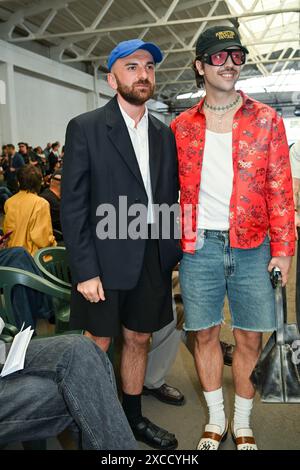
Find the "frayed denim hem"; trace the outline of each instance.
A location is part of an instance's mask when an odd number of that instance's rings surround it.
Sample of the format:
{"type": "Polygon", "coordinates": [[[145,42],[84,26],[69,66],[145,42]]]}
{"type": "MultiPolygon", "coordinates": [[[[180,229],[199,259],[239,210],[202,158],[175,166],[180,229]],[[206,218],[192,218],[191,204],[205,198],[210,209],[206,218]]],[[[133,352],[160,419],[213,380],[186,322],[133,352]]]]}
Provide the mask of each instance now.
{"type": "Polygon", "coordinates": [[[218,322],[214,322],[207,326],[203,326],[196,328],[186,328],[185,323],[183,326],[184,331],[188,331],[186,332],[193,331],[200,331],[205,330],[211,328],[215,326],[218,326],[222,324],[225,324],[225,320],[223,319],[222,319],[218,322]]]}
{"type": "Polygon", "coordinates": [[[245,331],[261,333],[274,333],[272,332],[277,331],[277,327],[276,326],[273,330],[272,328],[266,329],[258,329],[242,327],[237,325],[231,325],[231,330],[238,329],[245,331]]]}

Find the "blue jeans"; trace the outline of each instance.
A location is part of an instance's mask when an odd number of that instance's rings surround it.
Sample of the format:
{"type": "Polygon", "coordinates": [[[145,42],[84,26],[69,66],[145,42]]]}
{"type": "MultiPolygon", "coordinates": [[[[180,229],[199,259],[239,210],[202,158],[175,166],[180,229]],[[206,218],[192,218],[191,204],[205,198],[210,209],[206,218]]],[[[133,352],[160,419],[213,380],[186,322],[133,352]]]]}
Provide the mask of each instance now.
{"type": "Polygon", "coordinates": [[[12,374],[0,379],[0,445],[16,441],[43,439],[57,435],[69,426],[79,433],[82,448],[96,450],[117,450],[136,449],[137,445],[117,396],[112,366],[106,355],[92,341],[85,337],[77,335],[67,335],[33,340],[28,347],[24,370],[12,374]]]}
{"type": "Polygon", "coordinates": [[[232,328],[237,328],[249,331],[263,332],[276,330],[276,323],[274,293],[267,268],[271,258],[270,251],[270,245],[268,236],[260,246],[250,249],[239,249],[230,247],[229,232],[209,230],[205,230],[198,234],[197,243],[198,249],[192,254],[185,253],[180,264],[180,283],[185,312],[185,330],[197,331],[219,325],[223,322],[223,311],[225,296],[227,294],[232,321],[232,328]]]}

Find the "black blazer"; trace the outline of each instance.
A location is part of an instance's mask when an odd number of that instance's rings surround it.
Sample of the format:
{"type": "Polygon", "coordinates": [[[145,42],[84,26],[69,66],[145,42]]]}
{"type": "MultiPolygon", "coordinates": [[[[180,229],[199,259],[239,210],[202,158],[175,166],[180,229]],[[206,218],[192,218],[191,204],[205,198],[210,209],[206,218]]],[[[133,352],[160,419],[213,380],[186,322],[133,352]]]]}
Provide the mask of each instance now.
{"type": "MultiPolygon", "coordinates": [[[[114,206],[118,221],[119,207],[119,196],[127,196],[127,204],[141,203],[147,206],[148,200],[138,164],[126,125],[119,108],[116,96],[103,107],[81,115],[71,120],[67,126],[62,184],[61,219],[64,238],[68,252],[73,282],[78,283],[100,275],[104,288],[115,289],[131,289],[136,285],[141,271],[146,241],[142,239],[99,239],[96,234],[97,225],[101,218],[96,214],[98,205],[108,203],[114,206]]],[[[153,203],[173,205],[178,199],[178,173],[176,148],[174,136],[168,127],[153,116],[149,115],[149,159],[153,199],[153,203]]],[[[159,239],[159,247],[162,270],[171,271],[181,257],[181,250],[173,235],[168,239],[159,239]]]]}

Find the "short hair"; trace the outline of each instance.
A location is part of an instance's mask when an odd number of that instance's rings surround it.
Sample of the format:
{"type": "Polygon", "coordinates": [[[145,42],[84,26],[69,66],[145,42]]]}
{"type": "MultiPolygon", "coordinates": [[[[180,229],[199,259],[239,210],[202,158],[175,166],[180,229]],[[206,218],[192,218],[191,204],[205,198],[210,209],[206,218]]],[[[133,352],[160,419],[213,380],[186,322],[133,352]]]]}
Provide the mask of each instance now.
{"type": "Polygon", "coordinates": [[[10,143],[6,145],[8,146],[6,147],[10,148],[15,149],[15,148],[14,144],[10,143]]]}
{"type": "Polygon", "coordinates": [[[28,144],[24,142],[20,142],[19,141],[18,146],[22,145],[26,145],[24,146],[28,147],[28,144]]]}
{"type": "Polygon", "coordinates": [[[58,141],[57,141],[53,143],[52,144],[52,149],[60,144],[59,143],[58,141]]]}
{"type": "Polygon", "coordinates": [[[41,188],[42,180],[42,174],[39,168],[29,164],[22,167],[17,171],[17,177],[19,184],[20,190],[24,190],[28,192],[35,193],[39,193],[41,188]]]}

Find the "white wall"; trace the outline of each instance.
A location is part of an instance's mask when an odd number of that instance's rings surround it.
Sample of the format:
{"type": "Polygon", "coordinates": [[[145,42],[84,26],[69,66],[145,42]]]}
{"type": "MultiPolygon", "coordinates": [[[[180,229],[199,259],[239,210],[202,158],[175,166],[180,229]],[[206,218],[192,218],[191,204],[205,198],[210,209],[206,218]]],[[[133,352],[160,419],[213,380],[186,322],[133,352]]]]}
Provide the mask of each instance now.
{"type": "MultiPolygon", "coordinates": [[[[0,81],[6,90],[7,99],[5,105],[0,101],[0,144],[24,141],[33,146],[39,145],[44,146],[46,142],[58,140],[63,144],[67,123],[72,117],[105,104],[114,93],[105,80],[94,77],[80,70],[75,69],[28,50],[0,40],[0,81]]],[[[150,99],[149,108],[161,121],[166,122],[167,117],[157,111],[163,107],[168,108],[163,104],[150,99]]]]}
{"type": "Polygon", "coordinates": [[[64,144],[66,126],[70,119],[75,116],[88,110],[87,101],[87,93],[83,91],[69,87],[64,84],[48,81],[41,77],[34,76],[20,72],[15,72],[15,86],[17,118],[18,140],[27,142],[34,147],[40,144],[43,149],[47,142],[53,142],[57,140],[64,144]]]}

